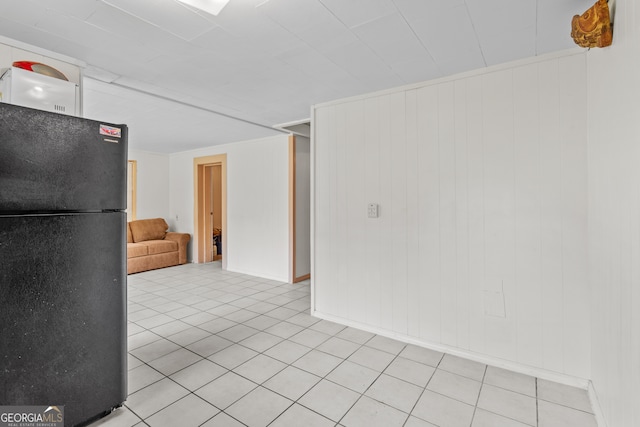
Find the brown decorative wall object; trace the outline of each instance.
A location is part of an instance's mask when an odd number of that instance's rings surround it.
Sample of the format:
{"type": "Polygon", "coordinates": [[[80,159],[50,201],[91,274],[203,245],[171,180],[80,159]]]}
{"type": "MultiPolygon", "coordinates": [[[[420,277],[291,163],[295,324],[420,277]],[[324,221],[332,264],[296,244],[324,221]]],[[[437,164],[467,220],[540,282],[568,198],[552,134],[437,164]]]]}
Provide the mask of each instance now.
{"type": "Polygon", "coordinates": [[[581,15],[575,15],[572,20],[572,28],[571,35],[576,44],[584,48],[600,47],[600,48],[612,45],[612,32],[608,2],[607,0],[598,0],[595,4],[581,15]]]}

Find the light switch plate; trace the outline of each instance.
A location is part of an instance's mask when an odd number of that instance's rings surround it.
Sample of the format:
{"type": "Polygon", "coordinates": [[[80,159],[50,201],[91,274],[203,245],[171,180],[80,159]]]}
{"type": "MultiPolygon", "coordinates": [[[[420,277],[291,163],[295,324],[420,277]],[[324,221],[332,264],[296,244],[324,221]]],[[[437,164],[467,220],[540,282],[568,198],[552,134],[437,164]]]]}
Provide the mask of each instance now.
{"type": "Polygon", "coordinates": [[[368,206],[367,213],[368,211],[368,218],[378,218],[378,204],[374,203],[369,203],[368,206]]]}

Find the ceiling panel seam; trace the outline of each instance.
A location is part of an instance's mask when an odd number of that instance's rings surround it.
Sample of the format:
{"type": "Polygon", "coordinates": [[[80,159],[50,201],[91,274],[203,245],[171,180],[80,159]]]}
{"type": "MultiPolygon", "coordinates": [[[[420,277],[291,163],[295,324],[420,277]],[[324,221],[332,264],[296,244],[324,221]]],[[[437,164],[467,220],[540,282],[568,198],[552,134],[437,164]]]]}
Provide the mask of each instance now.
{"type": "Polygon", "coordinates": [[[429,57],[436,66],[437,70],[440,75],[444,75],[438,63],[428,48],[417,34],[412,25],[407,20],[405,15],[400,10],[395,2],[395,0],[391,0],[394,5],[398,11],[400,16],[407,25],[411,31],[414,36],[423,48],[429,57]]]}
{"type": "Polygon", "coordinates": [[[115,82],[109,84],[120,88],[130,90],[150,96],[167,101],[176,103],[188,107],[211,113],[227,118],[245,123],[251,125],[288,134],[289,132],[274,127],[227,114],[208,108],[183,101],[140,89],[115,82]]]}
{"type": "Polygon", "coordinates": [[[470,21],[471,25],[472,28],[475,35],[475,39],[478,45],[484,66],[487,67],[487,62],[485,56],[476,28],[475,24],[470,12],[467,4],[467,0],[464,0],[465,9],[470,21]]]}

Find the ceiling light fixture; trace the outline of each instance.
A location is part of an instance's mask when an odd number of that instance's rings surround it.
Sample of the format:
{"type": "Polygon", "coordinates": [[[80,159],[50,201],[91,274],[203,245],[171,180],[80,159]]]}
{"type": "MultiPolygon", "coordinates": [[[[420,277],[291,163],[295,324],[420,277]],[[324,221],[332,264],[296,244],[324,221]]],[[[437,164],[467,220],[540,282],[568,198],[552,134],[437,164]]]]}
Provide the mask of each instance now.
{"type": "Polygon", "coordinates": [[[190,7],[203,11],[212,15],[217,16],[221,11],[227,4],[230,0],[176,0],[190,7]]]}

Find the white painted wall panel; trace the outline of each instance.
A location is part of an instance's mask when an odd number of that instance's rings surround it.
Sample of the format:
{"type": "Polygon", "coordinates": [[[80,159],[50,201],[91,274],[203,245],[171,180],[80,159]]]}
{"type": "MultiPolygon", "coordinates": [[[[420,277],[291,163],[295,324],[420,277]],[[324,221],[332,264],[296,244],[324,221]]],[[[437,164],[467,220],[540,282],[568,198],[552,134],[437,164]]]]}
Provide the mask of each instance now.
{"type": "Polygon", "coordinates": [[[316,182],[334,182],[335,193],[318,186],[315,215],[321,225],[327,215],[336,223],[316,236],[315,312],[412,340],[588,379],[590,335],[578,326],[589,324],[589,289],[586,282],[586,218],[587,170],[585,126],[586,101],[574,93],[587,85],[583,55],[546,60],[405,89],[322,105],[315,108],[316,182]],[[376,237],[380,235],[384,252],[377,263],[359,257],[358,251],[371,254],[376,237]],[[370,221],[364,216],[367,201],[380,203],[380,218],[370,221]],[[335,246],[336,256],[327,254],[328,241],[335,246]]]}
{"type": "Polygon", "coordinates": [[[165,219],[169,223],[170,227],[175,227],[175,218],[170,217],[169,176],[170,163],[168,155],[135,150],[129,150],[128,154],[129,160],[135,160],[137,167],[137,186],[136,197],[137,219],[155,218],[160,217],[165,219]]]}
{"type": "MultiPolygon", "coordinates": [[[[317,304],[326,307],[329,314],[336,314],[332,309],[329,297],[335,294],[336,281],[334,268],[327,268],[335,262],[335,248],[332,239],[333,235],[332,228],[335,222],[333,188],[332,183],[333,173],[321,175],[314,175],[315,207],[316,211],[323,211],[329,213],[319,217],[315,216],[314,226],[315,256],[315,271],[313,279],[326,284],[326,292],[316,292],[314,296],[317,304]]],[[[328,108],[318,113],[315,119],[327,124],[321,128],[317,128],[316,132],[317,138],[321,139],[324,145],[322,149],[315,148],[314,153],[315,169],[320,168],[324,170],[330,170],[336,164],[332,160],[333,148],[335,144],[335,108],[328,108]]]]}
{"type": "Polygon", "coordinates": [[[391,196],[390,203],[386,209],[391,215],[391,221],[389,245],[392,279],[394,286],[391,294],[393,303],[392,310],[392,330],[402,334],[407,334],[408,289],[407,280],[407,237],[409,231],[407,227],[407,176],[406,172],[407,158],[406,135],[406,100],[404,91],[390,95],[390,131],[392,140],[390,161],[391,171],[391,196]]]}
{"type": "Polygon", "coordinates": [[[563,344],[562,324],[563,320],[562,261],[562,218],[560,208],[562,203],[561,168],[560,114],[559,107],[559,67],[556,60],[539,64],[540,136],[540,157],[541,165],[540,186],[542,197],[541,202],[541,248],[542,258],[541,269],[542,299],[543,303],[541,317],[543,328],[543,368],[555,371],[564,371],[562,352],[563,344]]]}
{"type": "Polygon", "coordinates": [[[364,118],[364,101],[356,103],[349,104],[345,116],[349,118],[346,130],[346,139],[351,142],[345,145],[346,159],[345,170],[353,179],[347,181],[345,188],[347,193],[346,208],[346,235],[347,241],[346,250],[349,255],[343,260],[349,264],[346,268],[346,278],[345,282],[348,292],[347,300],[354,302],[348,306],[348,317],[353,318],[366,318],[366,299],[362,297],[362,290],[357,284],[364,275],[366,262],[366,211],[367,203],[365,193],[366,182],[365,178],[366,170],[364,153],[365,145],[364,118]]]}
{"type": "Polygon", "coordinates": [[[608,427],[635,426],[640,425],[640,315],[640,168],[640,79],[640,4],[634,0],[615,0],[614,42],[610,48],[592,50],[587,57],[588,76],[589,198],[588,222],[589,236],[589,282],[592,289],[591,311],[593,320],[591,349],[592,381],[605,417],[608,427]]]}
{"type": "Polygon", "coordinates": [[[231,144],[219,145],[204,149],[172,154],[169,158],[169,175],[170,225],[178,231],[194,234],[194,158],[227,153],[227,269],[229,270],[286,282],[289,277],[289,229],[288,136],[282,135],[273,137],[231,144]]]}
{"type": "MultiPolygon", "coordinates": [[[[418,187],[420,166],[418,156],[418,127],[417,90],[406,92],[406,170],[407,179],[406,186],[407,208],[407,245],[406,249],[407,277],[407,295],[420,295],[420,238],[419,234],[420,226],[419,194],[418,187]]],[[[407,334],[411,336],[420,336],[420,313],[423,309],[421,301],[417,298],[407,300],[407,334]]]]}
{"type": "Polygon", "coordinates": [[[453,346],[457,346],[457,272],[456,233],[457,227],[456,202],[456,169],[454,99],[454,82],[449,82],[438,86],[437,102],[438,106],[438,156],[437,160],[439,164],[439,195],[437,203],[439,207],[440,277],[441,338],[442,343],[453,346]]]}
{"type": "Polygon", "coordinates": [[[455,187],[456,201],[455,224],[463,225],[455,228],[456,238],[455,236],[456,251],[455,255],[456,267],[456,346],[465,349],[469,349],[470,331],[469,320],[470,316],[469,307],[470,300],[469,273],[469,227],[463,226],[469,222],[469,195],[468,191],[469,183],[468,156],[468,130],[467,81],[459,80],[454,83],[454,113],[455,163],[454,167],[455,175],[455,187]]]}
{"type": "Polygon", "coordinates": [[[347,219],[348,213],[347,173],[349,166],[349,161],[346,156],[348,136],[349,119],[347,113],[349,105],[344,104],[336,106],[335,166],[335,182],[334,186],[335,196],[335,223],[332,229],[335,233],[334,246],[335,255],[333,268],[336,268],[336,282],[338,294],[338,298],[331,301],[336,305],[336,309],[339,316],[348,317],[349,303],[350,305],[347,277],[350,254],[348,250],[348,224],[347,219]]]}
{"type": "Polygon", "coordinates": [[[486,352],[493,356],[511,360],[515,359],[515,336],[514,321],[515,307],[513,303],[514,291],[514,211],[513,120],[513,93],[512,70],[506,70],[483,75],[483,131],[485,155],[484,185],[485,279],[484,296],[486,352]]]}
{"type": "Polygon", "coordinates": [[[542,325],[539,321],[542,309],[541,286],[541,205],[542,195],[540,185],[541,180],[540,159],[540,105],[538,94],[540,90],[539,67],[522,67],[514,69],[514,138],[516,142],[514,147],[515,187],[514,213],[516,218],[515,225],[515,250],[514,254],[516,291],[516,315],[517,329],[524,332],[518,335],[516,347],[518,359],[529,365],[542,366],[542,325]]]}
{"type": "Polygon", "coordinates": [[[289,276],[289,244],[288,143],[287,136],[283,136],[250,142],[230,145],[227,154],[227,269],[252,275],[265,277],[286,282],[289,276]]]}
{"type": "Polygon", "coordinates": [[[421,339],[432,342],[441,342],[441,316],[442,312],[441,299],[440,242],[440,213],[438,201],[439,197],[439,153],[438,138],[439,126],[437,96],[437,87],[429,86],[418,90],[418,159],[420,167],[420,172],[418,178],[418,203],[421,222],[419,226],[420,268],[421,292],[416,296],[419,302],[423,307],[420,318],[421,339]]]}
{"type": "MultiPolygon", "coordinates": [[[[376,327],[380,327],[382,281],[380,267],[383,263],[386,263],[389,255],[387,243],[389,234],[381,226],[385,221],[383,216],[377,219],[368,219],[365,224],[365,266],[364,279],[367,285],[364,295],[366,313],[365,322],[376,327]]],[[[365,146],[362,154],[365,160],[365,178],[366,186],[364,191],[366,203],[381,203],[381,163],[386,160],[381,157],[381,135],[378,128],[380,116],[380,108],[379,99],[374,97],[364,101],[364,126],[365,146]]],[[[378,213],[384,215],[384,212],[378,213]]]]}
{"type": "Polygon", "coordinates": [[[483,108],[482,83],[482,76],[477,76],[465,80],[467,93],[466,101],[467,117],[468,159],[466,166],[468,170],[468,188],[469,210],[468,224],[469,236],[469,272],[470,276],[469,293],[469,349],[482,354],[485,354],[484,307],[482,303],[484,297],[485,281],[485,262],[484,250],[485,244],[484,221],[485,204],[484,195],[484,157],[484,140],[482,114],[483,108]]]}
{"type": "Polygon", "coordinates": [[[379,235],[383,243],[384,256],[380,264],[374,269],[379,272],[381,281],[380,296],[380,318],[378,322],[379,327],[385,330],[393,330],[393,301],[394,287],[388,285],[394,282],[391,255],[393,244],[391,200],[392,200],[392,176],[393,171],[390,159],[391,159],[394,147],[394,136],[392,132],[390,117],[392,113],[391,98],[386,95],[378,98],[379,106],[378,124],[373,124],[373,130],[377,129],[380,135],[380,188],[379,235]]]}
{"type": "Polygon", "coordinates": [[[588,136],[584,108],[575,107],[587,105],[587,88],[586,59],[583,55],[559,59],[560,75],[560,121],[562,125],[560,130],[562,167],[562,248],[564,317],[563,326],[563,353],[565,372],[575,376],[590,369],[590,332],[586,322],[589,317],[589,301],[583,298],[585,285],[588,281],[587,250],[588,246],[587,229],[587,187],[583,184],[588,181],[587,174],[587,144],[588,136]]]}

